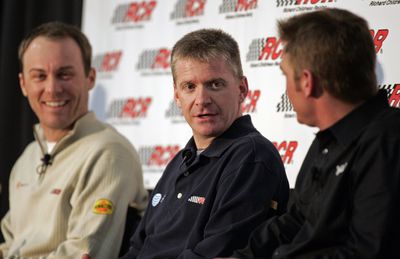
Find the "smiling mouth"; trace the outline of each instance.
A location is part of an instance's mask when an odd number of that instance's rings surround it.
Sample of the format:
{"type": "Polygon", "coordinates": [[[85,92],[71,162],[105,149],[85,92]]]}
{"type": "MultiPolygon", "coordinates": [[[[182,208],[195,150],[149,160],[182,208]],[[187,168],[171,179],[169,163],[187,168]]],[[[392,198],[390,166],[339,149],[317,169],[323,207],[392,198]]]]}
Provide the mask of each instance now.
{"type": "Polygon", "coordinates": [[[68,101],[61,101],[57,102],[54,101],[50,102],[44,102],[46,106],[53,107],[60,107],[64,106],[67,102],[68,101]]]}
{"type": "Polygon", "coordinates": [[[198,117],[202,118],[207,117],[213,116],[216,114],[199,114],[198,117]]]}

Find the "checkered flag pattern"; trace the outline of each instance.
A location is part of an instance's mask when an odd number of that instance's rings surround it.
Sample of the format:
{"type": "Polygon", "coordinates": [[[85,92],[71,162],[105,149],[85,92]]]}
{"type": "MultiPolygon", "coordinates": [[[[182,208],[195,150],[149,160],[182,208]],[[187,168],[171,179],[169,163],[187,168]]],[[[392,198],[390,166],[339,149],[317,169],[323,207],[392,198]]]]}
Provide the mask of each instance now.
{"type": "Polygon", "coordinates": [[[221,6],[219,8],[219,13],[226,13],[235,12],[236,7],[238,2],[238,0],[223,0],[223,2],[221,6]]]}
{"type": "Polygon", "coordinates": [[[396,84],[384,84],[382,85],[378,85],[378,86],[379,89],[383,89],[387,91],[387,94],[388,98],[391,96],[395,88],[396,84]]]}
{"type": "Polygon", "coordinates": [[[261,39],[263,38],[259,39],[254,39],[251,43],[249,48],[249,52],[247,53],[246,60],[247,62],[252,61],[258,61],[264,47],[266,43],[266,39],[265,38],[261,39]]]}
{"type": "Polygon", "coordinates": [[[159,50],[146,50],[140,55],[139,60],[136,67],[138,70],[145,69],[151,69],[151,68],[154,63],[156,57],[159,52],[159,50]]]}
{"type": "Polygon", "coordinates": [[[280,101],[277,105],[277,112],[291,112],[293,111],[293,107],[286,93],[283,93],[281,97],[281,103],[280,101]]]}
{"type": "Polygon", "coordinates": [[[291,5],[294,5],[296,1],[297,0],[276,0],[277,5],[275,6],[279,7],[291,5]]]}
{"type": "Polygon", "coordinates": [[[187,2],[187,0],[178,0],[175,6],[174,12],[172,13],[171,14],[170,18],[173,19],[182,18],[186,17],[186,13],[185,10],[187,2]]]}

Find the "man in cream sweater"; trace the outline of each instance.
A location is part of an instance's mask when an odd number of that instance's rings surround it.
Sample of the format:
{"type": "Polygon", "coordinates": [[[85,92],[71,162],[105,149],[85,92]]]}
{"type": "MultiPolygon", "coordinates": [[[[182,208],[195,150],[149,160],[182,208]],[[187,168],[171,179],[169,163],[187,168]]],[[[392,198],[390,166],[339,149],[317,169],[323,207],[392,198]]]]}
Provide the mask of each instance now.
{"type": "Polygon", "coordinates": [[[147,197],[143,184],[141,168],[138,156],[131,144],[112,127],[97,120],[94,114],[88,111],[88,92],[93,88],[95,80],[95,72],[91,67],[91,45],[80,30],[72,26],[57,22],[51,22],[40,26],[32,31],[22,42],[19,49],[19,57],[21,64],[21,71],[19,77],[22,93],[27,97],[31,107],[39,119],[39,123],[34,127],[35,141],[28,146],[13,167],[10,178],[10,209],[0,224],[6,242],[0,245],[1,258],[80,258],[84,255],[94,258],[117,258],[123,234],[128,205],[133,206],[139,211],[144,209],[147,197]]]}

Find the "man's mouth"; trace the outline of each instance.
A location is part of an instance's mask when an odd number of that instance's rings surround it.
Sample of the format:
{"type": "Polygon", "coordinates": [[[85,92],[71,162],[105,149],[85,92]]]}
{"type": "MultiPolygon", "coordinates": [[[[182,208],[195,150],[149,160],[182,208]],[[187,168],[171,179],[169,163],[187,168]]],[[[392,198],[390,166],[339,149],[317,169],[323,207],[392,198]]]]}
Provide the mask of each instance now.
{"type": "Polygon", "coordinates": [[[196,116],[202,118],[206,117],[215,116],[215,114],[209,113],[203,113],[205,114],[200,114],[196,116]]]}
{"type": "Polygon", "coordinates": [[[44,102],[46,106],[53,107],[60,107],[64,106],[67,102],[68,101],[47,101],[49,102],[44,102]]]}

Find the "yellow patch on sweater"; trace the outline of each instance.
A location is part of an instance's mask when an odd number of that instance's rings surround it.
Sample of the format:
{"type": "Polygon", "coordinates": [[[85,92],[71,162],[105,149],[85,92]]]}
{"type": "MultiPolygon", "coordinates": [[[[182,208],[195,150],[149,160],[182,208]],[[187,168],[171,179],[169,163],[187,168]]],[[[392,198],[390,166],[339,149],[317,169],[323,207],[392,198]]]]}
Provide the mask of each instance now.
{"type": "Polygon", "coordinates": [[[112,214],[113,212],[113,204],[110,200],[106,199],[100,199],[96,201],[92,211],[97,214],[112,214]]]}

